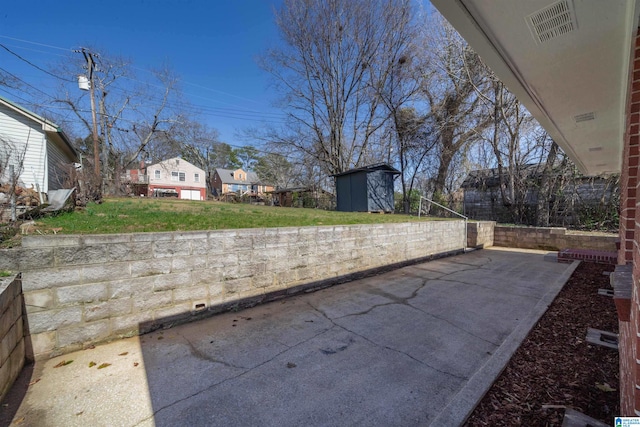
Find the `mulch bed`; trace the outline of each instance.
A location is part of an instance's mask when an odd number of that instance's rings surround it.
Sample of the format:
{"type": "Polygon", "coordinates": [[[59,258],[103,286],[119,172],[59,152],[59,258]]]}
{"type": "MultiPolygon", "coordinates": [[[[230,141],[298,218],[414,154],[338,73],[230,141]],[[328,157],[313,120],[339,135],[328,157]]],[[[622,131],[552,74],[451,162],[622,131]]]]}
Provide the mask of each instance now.
{"type": "Polygon", "coordinates": [[[602,265],[582,262],[578,267],[558,296],[516,352],[503,372],[466,422],[465,426],[562,426],[565,408],[572,408],[598,420],[611,424],[614,416],[619,415],[619,374],[618,351],[587,343],[585,339],[588,327],[618,333],[617,316],[613,298],[596,294],[599,288],[610,288],[608,275],[604,275],[603,271],[613,271],[613,266],[602,265]]]}

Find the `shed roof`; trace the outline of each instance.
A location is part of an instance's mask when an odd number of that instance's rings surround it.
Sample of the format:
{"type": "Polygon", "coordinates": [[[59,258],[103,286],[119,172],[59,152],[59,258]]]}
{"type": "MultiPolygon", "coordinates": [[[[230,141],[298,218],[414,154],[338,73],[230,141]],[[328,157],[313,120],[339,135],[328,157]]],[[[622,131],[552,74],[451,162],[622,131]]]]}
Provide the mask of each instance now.
{"type": "Polygon", "coordinates": [[[348,170],[344,172],[332,175],[332,176],[337,177],[355,173],[364,171],[366,172],[377,171],[381,171],[394,174],[400,174],[400,171],[387,164],[383,163],[380,163],[361,167],[348,170]]]}

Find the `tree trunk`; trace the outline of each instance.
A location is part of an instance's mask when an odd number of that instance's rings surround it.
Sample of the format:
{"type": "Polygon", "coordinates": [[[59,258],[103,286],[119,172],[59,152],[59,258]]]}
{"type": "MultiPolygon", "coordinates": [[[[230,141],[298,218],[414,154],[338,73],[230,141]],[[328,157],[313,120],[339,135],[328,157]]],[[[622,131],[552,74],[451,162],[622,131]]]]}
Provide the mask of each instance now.
{"type": "Polygon", "coordinates": [[[440,155],[440,160],[437,174],[434,183],[434,194],[444,194],[446,185],[446,181],[448,174],[449,169],[454,157],[454,151],[451,146],[453,144],[445,142],[442,147],[440,155]]]}
{"type": "Polygon", "coordinates": [[[550,212],[549,207],[551,195],[551,175],[553,168],[553,164],[557,155],[558,147],[554,140],[549,151],[541,177],[539,190],[537,196],[536,216],[535,225],[541,227],[545,227],[549,226],[550,212]]]}

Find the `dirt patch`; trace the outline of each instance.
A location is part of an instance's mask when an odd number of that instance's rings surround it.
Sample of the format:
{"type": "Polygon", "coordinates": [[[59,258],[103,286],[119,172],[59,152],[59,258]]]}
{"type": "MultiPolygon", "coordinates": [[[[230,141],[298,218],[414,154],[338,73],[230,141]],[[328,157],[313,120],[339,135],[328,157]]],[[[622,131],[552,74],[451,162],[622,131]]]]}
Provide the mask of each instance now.
{"type": "Polygon", "coordinates": [[[598,295],[598,288],[610,288],[608,275],[602,273],[613,270],[613,266],[602,265],[582,262],[556,299],[516,352],[503,372],[466,422],[466,426],[561,426],[565,408],[572,408],[598,420],[611,424],[614,416],[619,415],[619,372],[618,351],[587,343],[585,339],[588,327],[618,333],[618,327],[616,310],[612,297],[598,295]]]}

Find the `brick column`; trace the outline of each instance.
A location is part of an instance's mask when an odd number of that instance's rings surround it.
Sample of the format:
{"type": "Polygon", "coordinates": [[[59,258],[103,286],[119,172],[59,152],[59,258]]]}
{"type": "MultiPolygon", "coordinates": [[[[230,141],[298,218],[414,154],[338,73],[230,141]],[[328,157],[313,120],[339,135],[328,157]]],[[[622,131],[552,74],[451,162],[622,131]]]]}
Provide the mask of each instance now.
{"type": "Polygon", "coordinates": [[[636,55],[634,66],[631,101],[628,107],[628,121],[623,154],[620,184],[621,197],[620,216],[620,237],[619,264],[625,264],[633,260],[636,222],[636,213],[638,177],[638,170],[640,142],[640,53],[638,49],[640,45],[640,38],[636,38],[636,55]]]}
{"type": "Polygon", "coordinates": [[[624,138],[624,145],[620,185],[621,189],[620,224],[620,247],[618,255],[618,264],[627,264],[632,262],[633,268],[633,286],[631,296],[631,309],[629,322],[619,321],[620,341],[619,346],[620,362],[620,373],[621,415],[628,416],[640,416],[640,368],[637,360],[640,355],[640,339],[638,335],[640,328],[640,295],[638,291],[638,280],[640,276],[640,247],[636,238],[640,235],[640,212],[637,195],[640,190],[638,179],[640,152],[640,36],[636,35],[636,40],[633,61],[633,74],[631,78],[631,91],[627,108],[627,126],[624,138]]]}

